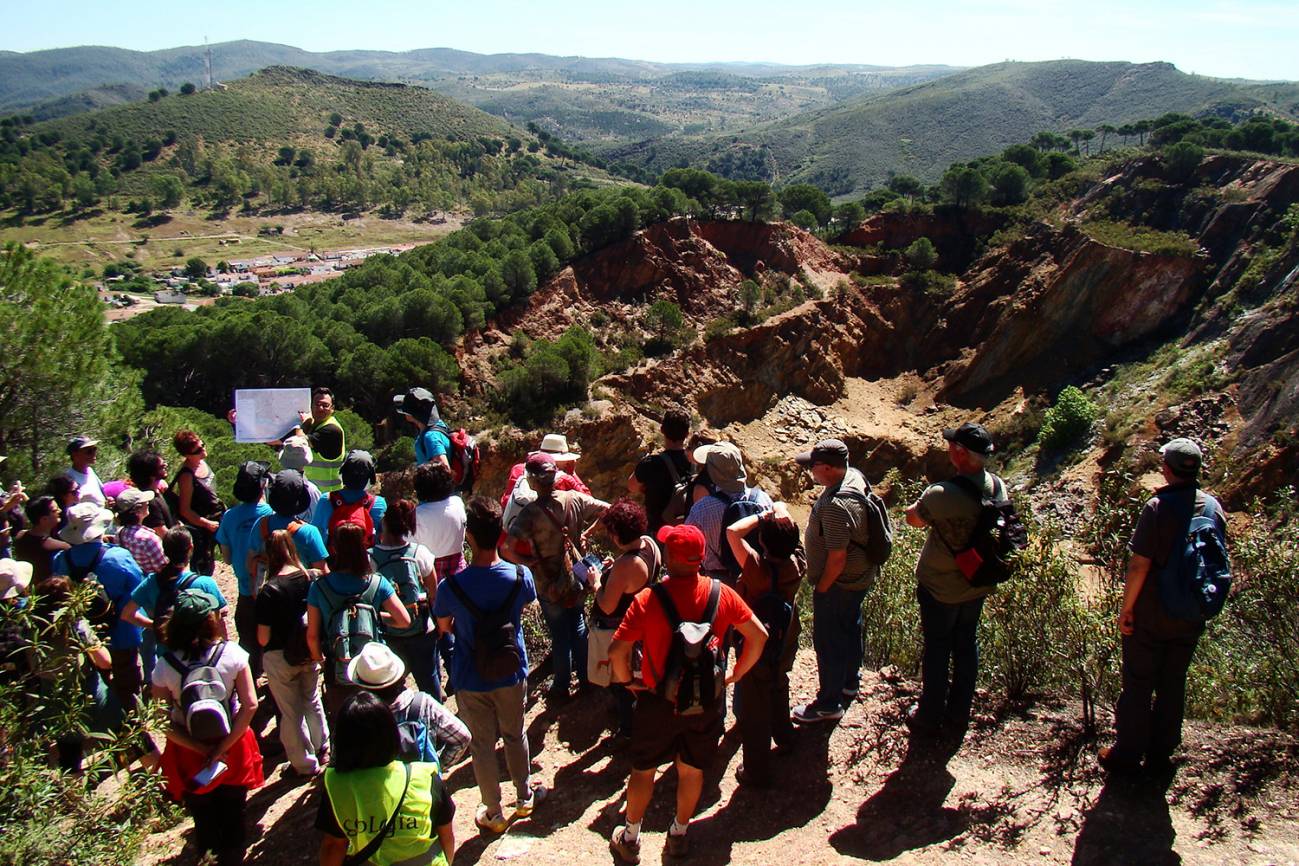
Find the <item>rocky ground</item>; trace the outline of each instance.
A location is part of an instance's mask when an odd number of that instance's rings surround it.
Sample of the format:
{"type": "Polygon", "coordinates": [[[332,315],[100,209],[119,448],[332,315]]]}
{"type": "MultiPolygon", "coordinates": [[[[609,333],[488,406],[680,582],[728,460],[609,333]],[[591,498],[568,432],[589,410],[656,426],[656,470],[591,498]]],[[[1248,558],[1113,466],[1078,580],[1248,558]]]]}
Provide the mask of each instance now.
{"type": "MultiPolygon", "coordinates": [[[[765,792],[737,788],[733,774],[740,761],[738,732],[730,726],[717,764],[710,770],[700,813],[690,832],[694,864],[822,864],[858,860],[906,863],[1259,864],[1299,863],[1299,743],[1277,732],[1190,723],[1178,773],[1167,787],[1152,780],[1107,784],[1094,761],[1095,742],[1084,737],[1076,707],[1043,701],[1012,711],[982,712],[960,748],[944,749],[911,741],[901,718],[916,694],[916,684],[886,671],[867,675],[863,694],[840,723],[800,729],[795,752],[780,764],[781,783],[765,792]]],[[[619,819],[629,761],[607,738],[608,703],[599,691],[556,709],[541,701],[544,680],[536,675],[527,718],[534,770],[554,791],[530,820],[516,821],[502,837],[479,834],[472,822],[478,797],[468,760],[453,767],[448,778],[456,804],[457,864],[518,860],[536,864],[613,863],[606,841],[619,819]]],[[[316,786],[296,780],[281,757],[267,757],[267,785],[251,795],[249,864],[312,864],[317,860],[316,786]]],[[[174,866],[196,863],[187,822],[147,839],[141,863],[174,866]]],[[[645,824],[642,858],[658,863],[671,811],[674,772],[664,774],[645,824]]],[[[796,702],[815,693],[815,659],[807,648],[799,653],[791,687],[796,702]]],[[[273,726],[266,727],[264,741],[275,742],[273,726]]]]}

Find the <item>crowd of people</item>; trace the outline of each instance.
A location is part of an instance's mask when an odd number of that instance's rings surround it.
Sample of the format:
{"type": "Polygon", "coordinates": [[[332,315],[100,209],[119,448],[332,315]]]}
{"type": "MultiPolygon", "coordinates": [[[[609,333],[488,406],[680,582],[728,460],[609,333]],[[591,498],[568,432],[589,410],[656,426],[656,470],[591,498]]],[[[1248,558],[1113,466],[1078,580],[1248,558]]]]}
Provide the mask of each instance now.
{"type": "MultiPolygon", "coordinates": [[[[258,734],[273,717],[289,773],[318,782],[321,863],[451,863],[456,846],[447,770],[468,754],[480,799],[473,821],[494,835],[543,806],[549,789],[532,772],[525,718],[531,662],[524,633],[524,609],[538,601],[553,671],[544,699],[559,712],[603,694],[609,710],[609,737],[630,759],[623,820],[609,841],[621,861],[639,863],[642,825],[660,767],[676,767],[676,810],[665,840],[669,856],[685,857],[705,774],[719,754],[729,699],[743,743],[737,784],[760,788],[781,782],[782,758],[798,748],[796,726],[832,723],[848,712],[862,685],[864,600],[892,552],[889,513],[840,440],[828,439],[791,457],[820,489],[804,525],[750,479],[736,444],[692,436],[690,414],[675,408],[661,417],[662,448],[637,460],[622,498],[596,499],[579,475],[580,455],[561,434],[550,434],[511,471],[499,499],[471,495],[462,452],[423,388],[395,397],[394,407],[417,431],[413,500],[379,495],[374,460],[366,451],[348,450],[327,389],[317,389],[300,425],[274,444],[281,469],[254,460],[239,467],[230,504],[220,500],[201,436],[180,430],[173,441],[184,462],[173,475],[157,452],[131,454],[126,479],[105,483],[94,473],[98,442],[81,436],[68,441],[69,467],[33,499],[17,484],[3,502],[2,599],[47,624],[77,598],[82,618],[59,636],[58,653],[76,658],[86,706],[80,729],[50,745],[62,771],[80,773],[90,733],[118,729],[144,701],[162,701],[169,713],[162,745],[142,730],[126,758],[162,775],[167,792],[193,815],[197,845],[225,865],[244,861],[247,794],[264,781],[263,755],[277,749],[258,734]],[[800,586],[809,583],[817,694],[792,708],[789,677],[801,637],[800,586]],[[235,575],[234,607],[214,578],[218,554],[235,575]],[[497,745],[502,744],[512,793],[503,795],[497,745]]],[[[1014,546],[1018,524],[1004,482],[987,469],[995,445],[984,427],[967,423],[943,433],[954,473],[907,506],[905,520],[929,532],[914,569],[924,647],[921,695],[906,720],[915,738],[962,738],[970,721],[978,672],[978,629],[983,603],[997,585],[998,544],[1014,546]]],[[[1124,654],[1116,743],[1098,757],[1111,773],[1166,767],[1180,739],[1185,672],[1203,626],[1170,613],[1155,575],[1174,557],[1189,515],[1207,518],[1223,534],[1222,508],[1196,485],[1202,456],[1195,443],[1178,438],[1163,448],[1166,487],[1149,501],[1136,529],[1121,622],[1124,654]]],[[[31,671],[36,695],[52,680],[31,671]]]]}

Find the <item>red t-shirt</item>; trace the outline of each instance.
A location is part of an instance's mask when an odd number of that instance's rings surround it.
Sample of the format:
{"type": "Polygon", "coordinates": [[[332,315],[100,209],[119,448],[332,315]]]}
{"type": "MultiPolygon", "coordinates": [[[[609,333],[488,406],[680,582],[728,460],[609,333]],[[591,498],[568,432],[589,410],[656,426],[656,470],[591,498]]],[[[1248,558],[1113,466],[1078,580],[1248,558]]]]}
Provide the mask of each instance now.
{"type": "MultiPolygon", "coordinates": [[[[648,586],[636,595],[614,635],[614,640],[630,642],[642,641],[643,655],[643,681],[651,689],[657,685],[659,676],[664,669],[671,646],[672,630],[666,613],[648,586]]],[[[683,622],[699,621],[707,604],[712,582],[705,577],[688,578],[672,577],[663,582],[683,622]]],[[[713,622],[711,646],[716,647],[728,629],[749,621],[753,615],[749,607],[734,590],[722,584],[716,615],[713,622]]]]}

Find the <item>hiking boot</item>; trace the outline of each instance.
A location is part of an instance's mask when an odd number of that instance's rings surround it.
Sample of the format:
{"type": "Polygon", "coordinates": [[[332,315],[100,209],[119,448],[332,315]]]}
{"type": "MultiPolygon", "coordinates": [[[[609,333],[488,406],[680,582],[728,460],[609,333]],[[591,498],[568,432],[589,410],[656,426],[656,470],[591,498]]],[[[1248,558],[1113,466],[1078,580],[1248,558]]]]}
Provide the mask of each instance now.
{"type": "Polygon", "coordinates": [[[480,830],[497,835],[504,833],[508,826],[508,822],[502,812],[498,811],[495,815],[491,814],[485,804],[480,804],[476,810],[475,823],[480,830]]]}
{"type": "Polygon", "coordinates": [[[768,788],[771,784],[771,780],[766,777],[761,777],[748,771],[744,765],[737,766],[734,776],[737,782],[740,786],[754,788],[768,788]]]}
{"type": "Polygon", "coordinates": [[[1098,750],[1097,757],[1099,765],[1111,775],[1120,776],[1131,776],[1139,773],[1140,767],[1137,761],[1123,758],[1112,745],[1098,750]]]}
{"type": "Polygon", "coordinates": [[[815,703],[810,703],[795,708],[791,714],[792,721],[802,724],[813,724],[822,722],[837,721],[843,717],[844,711],[842,707],[825,708],[817,707],[815,703]]]}
{"type": "Polygon", "coordinates": [[[615,857],[632,866],[637,866],[640,862],[640,840],[639,836],[634,840],[626,840],[626,826],[619,826],[612,834],[609,845],[611,851],[615,857]]]}
{"type": "Polygon", "coordinates": [[[927,737],[933,737],[938,735],[941,729],[940,725],[921,713],[918,706],[914,706],[906,713],[904,721],[908,728],[915,734],[927,737]]]}
{"type": "Polygon", "coordinates": [[[686,833],[677,834],[667,833],[666,850],[667,856],[675,858],[684,858],[688,856],[689,852],[689,841],[686,833]]]}
{"type": "Polygon", "coordinates": [[[537,782],[530,785],[529,795],[527,799],[519,801],[515,808],[515,817],[524,818],[531,816],[536,805],[542,802],[548,794],[549,790],[544,784],[537,782]]]}

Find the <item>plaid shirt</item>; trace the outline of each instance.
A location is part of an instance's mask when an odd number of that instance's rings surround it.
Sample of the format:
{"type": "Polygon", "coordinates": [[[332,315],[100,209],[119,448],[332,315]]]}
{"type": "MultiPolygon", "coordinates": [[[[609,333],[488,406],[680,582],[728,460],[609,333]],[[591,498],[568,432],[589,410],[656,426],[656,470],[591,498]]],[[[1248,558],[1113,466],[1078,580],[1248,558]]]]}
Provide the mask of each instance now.
{"type": "Polygon", "coordinates": [[[160,539],[153,530],[138,524],[122,528],[119,532],[117,538],[119,544],[130,552],[145,575],[160,571],[167,562],[160,539]]]}

